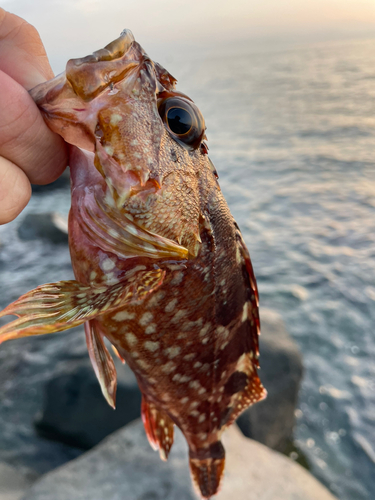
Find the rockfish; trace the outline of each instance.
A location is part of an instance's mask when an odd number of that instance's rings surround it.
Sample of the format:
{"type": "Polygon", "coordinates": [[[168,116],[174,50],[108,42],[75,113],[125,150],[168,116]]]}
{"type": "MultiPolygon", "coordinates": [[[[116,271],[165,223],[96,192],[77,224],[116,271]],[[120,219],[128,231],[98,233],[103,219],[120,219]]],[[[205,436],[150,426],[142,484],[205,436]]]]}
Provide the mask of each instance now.
{"type": "Polygon", "coordinates": [[[113,361],[103,339],[108,339],[117,355],[128,363],[135,374],[143,397],[141,413],[150,444],[166,461],[173,442],[174,424],[180,428],[188,443],[192,478],[202,498],[206,499],[217,493],[224,471],[225,453],[221,440],[222,433],[248,406],[264,398],[266,393],[257,375],[259,321],[257,287],[248,251],[220,189],[216,171],[208,156],[204,118],[192,99],[175,89],[176,79],[161,66],[150,59],[128,29],[118,39],[87,57],[68,61],[65,73],[33,89],[31,93],[49,127],[72,145],[70,160],[72,204],[69,217],[69,243],[75,280],[42,285],[24,295],[1,312],[0,316],[15,315],[19,318],[0,327],[0,341],[61,331],[84,323],[89,354],[104,395],[110,405],[115,407],[116,373],[113,361]]]}

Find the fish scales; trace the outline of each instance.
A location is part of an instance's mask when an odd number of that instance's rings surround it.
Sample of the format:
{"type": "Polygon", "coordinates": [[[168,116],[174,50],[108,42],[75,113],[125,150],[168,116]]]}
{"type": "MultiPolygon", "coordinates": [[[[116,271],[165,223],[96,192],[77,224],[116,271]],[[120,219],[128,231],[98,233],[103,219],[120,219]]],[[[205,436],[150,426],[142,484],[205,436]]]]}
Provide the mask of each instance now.
{"type": "Polygon", "coordinates": [[[266,393],[257,375],[259,321],[257,287],[248,251],[219,187],[216,171],[208,157],[203,116],[190,98],[175,89],[176,80],[161,66],[150,59],[127,29],[117,40],[86,58],[68,61],[65,73],[33,89],[31,93],[49,126],[71,144],[70,162],[72,193],[72,204],[69,216],[69,242],[75,280],[44,285],[24,295],[0,313],[17,315],[18,319],[0,328],[0,341],[63,330],[84,323],[89,354],[105,398],[114,408],[116,393],[116,370],[103,339],[107,338],[120,358],[128,363],[135,374],[142,394],[142,417],[150,444],[166,461],[172,445],[174,424],[181,429],[188,443],[192,479],[201,497],[207,499],[218,492],[224,472],[225,451],[221,441],[222,432],[250,405],[264,398],[266,393]]]}

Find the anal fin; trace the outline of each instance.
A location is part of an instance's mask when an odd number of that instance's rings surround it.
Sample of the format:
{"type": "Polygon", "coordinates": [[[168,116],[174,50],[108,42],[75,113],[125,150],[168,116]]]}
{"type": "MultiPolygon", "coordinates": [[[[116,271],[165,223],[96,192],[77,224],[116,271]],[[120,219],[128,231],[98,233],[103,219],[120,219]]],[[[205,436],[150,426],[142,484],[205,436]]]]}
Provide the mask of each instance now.
{"type": "Polygon", "coordinates": [[[168,458],[169,453],[173,444],[174,436],[174,423],[166,413],[158,409],[154,404],[147,401],[143,395],[142,402],[141,413],[147,437],[152,448],[159,451],[160,458],[165,462],[168,458]]]}
{"type": "Polygon", "coordinates": [[[115,409],[117,382],[117,375],[115,366],[112,358],[104,343],[103,337],[98,329],[95,320],[90,320],[92,321],[85,322],[84,326],[89,356],[100,385],[103,395],[110,406],[115,409]]]}

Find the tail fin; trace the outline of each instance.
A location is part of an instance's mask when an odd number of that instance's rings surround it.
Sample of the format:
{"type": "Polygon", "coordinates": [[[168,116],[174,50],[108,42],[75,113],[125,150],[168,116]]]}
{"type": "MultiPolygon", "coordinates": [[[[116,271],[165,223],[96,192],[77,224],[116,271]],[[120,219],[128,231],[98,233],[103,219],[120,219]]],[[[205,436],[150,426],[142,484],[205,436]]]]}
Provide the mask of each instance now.
{"type": "Polygon", "coordinates": [[[168,458],[169,453],[173,444],[174,436],[174,423],[166,413],[158,409],[154,404],[147,401],[143,395],[141,409],[142,417],[147,437],[152,448],[159,451],[160,458],[165,462],[168,458]]]}
{"type": "Polygon", "coordinates": [[[225,461],[225,451],[222,443],[218,441],[206,449],[195,452],[190,451],[190,468],[193,482],[202,499],[210,499],[213,495],[217,494],[220,488],[222,479],[224,475],[225,461]]]}

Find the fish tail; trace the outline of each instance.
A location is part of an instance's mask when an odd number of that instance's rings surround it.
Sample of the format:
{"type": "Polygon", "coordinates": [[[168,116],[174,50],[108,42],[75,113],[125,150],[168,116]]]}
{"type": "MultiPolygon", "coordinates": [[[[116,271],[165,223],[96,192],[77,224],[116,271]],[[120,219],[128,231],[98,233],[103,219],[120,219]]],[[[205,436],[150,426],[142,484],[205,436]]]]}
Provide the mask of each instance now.
{"type": "Polygon", "coordinates": [[[190,450],[189,457],[190,469],[193,481],[198,493],[204,500],[209,499],[219,491],[224,474],[225,462],[225,451],[222,442],[218,441],[208,448],[197,452],[190,450]]]}
{"type": "Polygon", "coordinates": [[[142,401],[141,412],[146,434],[152,448],[159,451],[160,458],[165,462],[168,458],[169,453],[173,444],[174,436],[174,423],[166,413],[159,409],[152,403],[147,401],[143,395],[142,401]]]}

